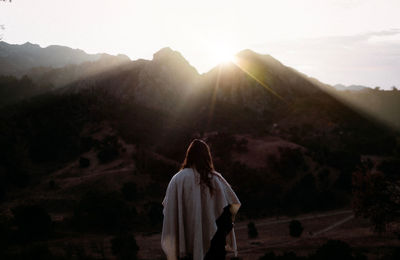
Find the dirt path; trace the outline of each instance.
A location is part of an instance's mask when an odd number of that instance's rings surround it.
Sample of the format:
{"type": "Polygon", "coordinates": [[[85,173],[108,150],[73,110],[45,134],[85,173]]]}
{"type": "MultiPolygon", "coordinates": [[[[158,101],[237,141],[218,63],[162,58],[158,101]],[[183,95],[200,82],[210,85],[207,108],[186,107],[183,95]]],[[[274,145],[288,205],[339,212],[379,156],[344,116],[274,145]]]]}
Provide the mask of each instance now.
{"type": "MultiPolygon", "coordinates": [[[[339,215],[352,214],[352,210],[343,210],[341,211],[336,211],[327,213],[323,213],[305,216],[299,217],[290,218],[286,217],[283,217],[283,219],[275,220],[267,219],[255,221],[252,221],[257,225],[255,226],[259,227],[278,224],[289,223],[291,220],[296,219],[300,221],[313,219],[327,217],[339,215]]],[[[235,230],[247,229],[247,224],[243,222],[242,222],[235,225],[235,230]]]]}
{"type": "Polygon", "coordinates": [[[329,231],[353,219],[354,217],[353,213],[352,215],[349,216],[331,225],[327,227],[326,228],[314,233],[313,236],[317,236],[321,234],[322,233],[329,231]]]}

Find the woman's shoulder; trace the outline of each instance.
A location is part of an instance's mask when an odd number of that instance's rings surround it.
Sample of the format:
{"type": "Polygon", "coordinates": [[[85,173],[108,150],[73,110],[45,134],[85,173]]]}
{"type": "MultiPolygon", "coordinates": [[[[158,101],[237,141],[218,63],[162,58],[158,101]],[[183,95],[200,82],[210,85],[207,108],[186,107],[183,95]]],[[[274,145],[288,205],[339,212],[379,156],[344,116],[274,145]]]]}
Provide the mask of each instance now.
{"type": "Polygon", "coordinates": [[[214,170],[212,172],[213,175],[219,178],[223,178],[221,174],[221,173],[218,172],[214,170]]]}
{"type": "Polygon", "coordinates": [[[182,168],[184,169],[180,169],[172,178],[171,181],[177,181],[193,176],[193,172],[194,172],[192,168],[182,168]]]}
{"type": "Polygon", "coordinates": [[[230,186],[229,184],[222,175],[222,174],[214,170],[212,173],[213,177],[214,180],[218,182],[221,182],[229,186],[230,186]]]}

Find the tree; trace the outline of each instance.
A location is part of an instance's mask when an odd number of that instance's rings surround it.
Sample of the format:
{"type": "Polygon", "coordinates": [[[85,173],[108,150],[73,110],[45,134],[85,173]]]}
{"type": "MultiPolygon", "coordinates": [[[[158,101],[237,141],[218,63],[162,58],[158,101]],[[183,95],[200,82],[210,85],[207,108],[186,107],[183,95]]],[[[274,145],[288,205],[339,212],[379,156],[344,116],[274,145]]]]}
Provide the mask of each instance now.
{"type": "Polygon", "coordinates": [[[364,165],[357,170],[353,175],[353,208],[357,216],[361,216],[369,219],[372,223],[375,231],[380,232],[386,231],[386,225],[392,222],[400,219],[400,177],[397,172],[400,168],[400,160],[385,160],[377,167],[379,171],[374,170],[370,167],[364,165]]]}

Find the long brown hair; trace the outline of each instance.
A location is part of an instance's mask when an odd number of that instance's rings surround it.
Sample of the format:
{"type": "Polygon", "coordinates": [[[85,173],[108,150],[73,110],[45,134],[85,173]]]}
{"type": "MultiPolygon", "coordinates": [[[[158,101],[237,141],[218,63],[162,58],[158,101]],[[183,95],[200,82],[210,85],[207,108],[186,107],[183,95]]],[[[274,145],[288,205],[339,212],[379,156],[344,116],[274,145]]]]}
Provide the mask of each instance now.
{"type": "Polygon", "coordinates": [[[211,183],[211,179],[208,174],[213,174],[214,168],[209,146],[203,141],[199,139],[194,139],[190,144],[186,152],[186,155],[181,167],[181,169],[186,168],[195,168],[200,175],[200,184],[206,185],[209,189],[212,195],[213,189],[211,183]]]}

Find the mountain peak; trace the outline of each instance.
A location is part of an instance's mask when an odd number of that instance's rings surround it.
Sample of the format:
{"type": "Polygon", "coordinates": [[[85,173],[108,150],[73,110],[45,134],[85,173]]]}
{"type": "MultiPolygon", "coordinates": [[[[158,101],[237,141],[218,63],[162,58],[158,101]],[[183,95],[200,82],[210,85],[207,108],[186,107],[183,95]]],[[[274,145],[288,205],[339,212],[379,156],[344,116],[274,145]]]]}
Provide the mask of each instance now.
{"type": "Polygon", "coordinates": [[[257,55],[261,55],[257,53],[252,50],[248,49],[245,49],[241,51],[236,54],[237,57],[248,56],[257,55]]]}
{"type": "Polygon", "coordinates": [[[41,47],[37,44],[34,44],[28,41],[29,42],[24,42],[26,43],[22,44],[22,46],[27,47],[36,47],[40,48],[41,47]]]}
{"type": "Polygon", "coordinates": [[[172,59],[178,59],[187,61],[186,60],[178,51],[176,51],[172,50],[170,47],[165,47],[153,54],[153,60],[157,60],[172,59]]]}
{"type": "Polygon", "coordinates": [[[236,54],[236,57],[249,59],[252,58],[260,58],[265,61],[271,61],[280,62],[270,55],[268,54],[261,54],[249,49],[244,49],[236,54]]]}
{"type": "Polygon", "coordinates": [[[155,64],[168,64],[172,65],[177,68],[183,69],[184,68],[189,71],[191,71],[191,73],[198,74],[197,70],[188,62],[180,52],[174,50],[169,47],[165,47],[153,54],[153,62],[155,62],[155,64]]]}

